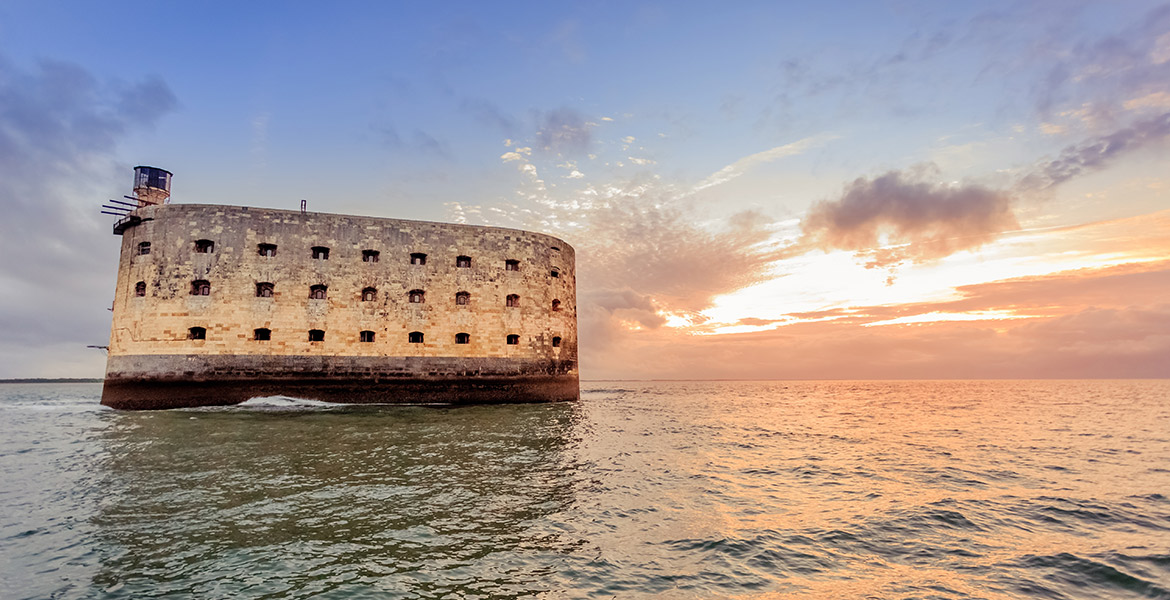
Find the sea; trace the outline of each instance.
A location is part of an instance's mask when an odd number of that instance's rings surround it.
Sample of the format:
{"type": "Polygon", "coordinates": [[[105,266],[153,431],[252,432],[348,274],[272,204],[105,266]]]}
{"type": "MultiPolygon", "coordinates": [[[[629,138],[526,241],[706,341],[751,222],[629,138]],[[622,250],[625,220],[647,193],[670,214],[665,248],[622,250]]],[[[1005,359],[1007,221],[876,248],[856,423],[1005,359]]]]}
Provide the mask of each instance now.
{"type": "Polygon", "coordinates": [[[584,382],[577,403],[462,407],[340,406],[280,397],[257,399],[229,408],[124,413],[99,406],[100,384],[0,384],[0,598],[712,598],[1017,599],[1170,598],[1170,380],[1046,381],[752,381],[584,382]]]}

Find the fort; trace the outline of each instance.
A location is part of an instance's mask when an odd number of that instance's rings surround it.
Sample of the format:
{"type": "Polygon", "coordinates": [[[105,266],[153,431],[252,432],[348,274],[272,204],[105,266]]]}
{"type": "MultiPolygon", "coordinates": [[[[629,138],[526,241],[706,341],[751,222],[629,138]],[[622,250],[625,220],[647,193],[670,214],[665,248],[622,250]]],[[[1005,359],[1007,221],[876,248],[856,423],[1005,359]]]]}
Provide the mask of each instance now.
{"type": "Polygon", "coordinates": [[[574,248],[553,236],[512,229],[235,206],[168,203],[171,173],[151,167],[136,167],[134,202],[124,203],[113,231],[122,238],[102,404],[121,409],[151,409],[234,404],[259,396],[281,395],[343,403],[456,404],[574,400],[578,395],[574,248]]]}

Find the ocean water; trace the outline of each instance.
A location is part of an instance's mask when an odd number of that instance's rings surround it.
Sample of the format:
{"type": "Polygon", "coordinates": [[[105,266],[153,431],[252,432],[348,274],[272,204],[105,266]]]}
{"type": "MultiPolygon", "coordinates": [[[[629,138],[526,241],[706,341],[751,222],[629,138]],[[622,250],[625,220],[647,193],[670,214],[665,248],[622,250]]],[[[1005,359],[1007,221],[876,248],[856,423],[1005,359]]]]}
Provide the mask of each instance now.
{"type": "Polygon", "coordinates": [[[340,407],[273,397],[233,408],[132,413],[101,408],[99,384],[0,384],[0,598],[786,598],[1170,598],[1170,381],[940,382],[589,382],[575,404],[450,408],[340,407]]]}

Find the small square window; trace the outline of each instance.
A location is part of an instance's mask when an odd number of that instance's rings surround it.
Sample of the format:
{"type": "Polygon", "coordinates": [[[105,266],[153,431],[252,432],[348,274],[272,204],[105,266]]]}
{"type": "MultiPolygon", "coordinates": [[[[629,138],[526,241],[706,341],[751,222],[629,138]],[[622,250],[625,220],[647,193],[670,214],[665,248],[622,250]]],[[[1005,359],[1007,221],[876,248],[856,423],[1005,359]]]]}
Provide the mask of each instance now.
{"type": "Polygon", "coordinates": [[[269,282],[261,282],[256,284],[256,297],[269,298],[273,297],[274,293],[274,284],[269,282]]]}
{"type": "Polygon", "coordinates": [[[214,253],[214,242],[210,240],[203,239],[195,241],[194,250],[197,253],[214,253]]]}
{"type": "Polygon", "coordinates": [[[363,262],[378,262],[379,260],[380,252],[375,250],[362,250],[362,258],[363,262]]]}
{"type": "Polygon", "coordinates": [[[193,327],[189,329],[189,334],[188,338],[192,340],[206,340],[206,329],[202,327],[193,327]]]}
{"type": "Polygon", "coordinates": [[[469,344],[470,338],[470,334],[466,333],[457,333],[455,337],[455,344],[469,344]]]}
{"type": "Polygon", "coordinates": [[[311,255],[313,259],[328,260],[329,256],[329,247],[311,247],[311,255]]]}
{"type": "Polygon", "coordinates": [[[263,244],[258,244],[258,255],[265,257],[274,257],[276,253],[277,246],[274,244],[263,244]]]}
{"type": "Polygon", "coordinates": [[[200,296],[210,296],[210,283],[205,280],[197,280],[192,282],[191,291],[191,295],[200,296]]]}
{"type": "Polygon", "coordinates": [[[140,297],[144,297],[146,294],[146,285],[144,281],[139,281],[141,282],[137,282],[135,289],[135,296],[140,297]]]}
{"type": "Polygon", "coordinates": [[[323,285],[315,285],[310,287],[310,292],[309,299],[326,299],[327,295],[327,286],[323,285]]]}
{"type": "Polygon", "coordinates": [[[456,260],[456,267],[461,268],[471,268],[471,258],[467,256],[458,256],[456,260]]]}
{"type": "Polygon", "coordinates": [[[322,330],[317,330],[313,329],[308,332],[310,342],[323,342],[325,338],[325,332],[322,330]]]}
{"type": "Polygon", "coordinates": [[[410,256],[410,261],[412,265],[425,265],[427,255],[424,253],[411,253],[410,256]]]}
{"type": "Polygon", "coordinates": [[[424,336],[422,332],[411,332],[408,336],[409,343],[424,343],[424,336]]]}
{"type": "Polygon", "coordinates": [[[507,271],[520,271],[520,264],[518,260],[509,259],[505,261],[505,267],[507,271]]]}
{"type": "Polygon", "coordinates": [[[508,345],[519,345],[519,335],[512,334],[507,336],[506,341],[508,345]]]}
{"type": "Polygon", "coordinates": [[[458,292],[455,297],[455,304],[461,306],[470,304],[470,294],[467,292],[458,292]]]}
{"type": "Polygon", "coordinates": [[[558,336],[552,338],[552,346],[555,347],[560,347],[561,345],[562,338],[558,336]]]}
{"type": "Polygon", "coordinates": [[[506,307],[519,307],[520,297],[515,294],[511,294],[506,297],[506,307]]]}
{"type": "Polygon", "coordinates": [[[140,242],[137,247],[137,251],[138,255],[149,255],[151,252],[151,242],[140,242]]]}
{"type": "Polygon", "coordinates": [[[375,332],[366,330],[368,331],[361,331],[359,337],[360,342],[370,343],[375,341],[375,332]]]}
{"type": "Polygon", "coordinates": [[[253,339],[256,341],[270,341],[271,337],[271,333],[270,329],[264,328],[259,328],[254,330],[254,335],[253,339]]]}

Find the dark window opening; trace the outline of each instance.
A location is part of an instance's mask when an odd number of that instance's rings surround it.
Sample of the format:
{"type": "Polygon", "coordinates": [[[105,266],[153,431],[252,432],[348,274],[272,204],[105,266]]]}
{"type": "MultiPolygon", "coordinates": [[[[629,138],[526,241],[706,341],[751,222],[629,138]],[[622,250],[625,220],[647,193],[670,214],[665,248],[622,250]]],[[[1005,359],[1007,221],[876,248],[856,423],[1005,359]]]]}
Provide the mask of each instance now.
{"type": "Polygon", "coordinates": [[[557,336],[552,338],[552,346],[555,347],[560,347],[562,339],[561,337],[557,336]]]}
{"type": "Polygon", "coordinates": [[[146,295],[146,285],[144,281],[139,281],[141,282],[137,282],[135,289],[135,296],[142,297],[146,295]]]}
{"type": "Polygon", "coordinates": [[[520,271],[520,264],[518,260],[509,259],[505,261],[505,267],[507,271],[520,271]]]}
{"type": "Polygon", "coordinates": [[[254,330],[254,335],[253,339],[256,341],[270,341],[271,337],[271,333],[270,329],[264,328],[259,328],[254,330]]]}
{"type": "Polygon", "coordinates": [[[209,296],[211,287],[209,282],[205,280],[196,280],[192,282],[191,291],[191,295],[202,296],[209,296]]]}
{"type": "Polygon", "coordinates": [[[194,250],[197,253],[210,253],[214,252],[214,242],[210,240],[203,239],[195,241],[194,250]]]}
{"type": "Polygon", "coordinates": [[[311,255],[313,259],[328,260],[329,256],[329,247],[311,247],[311,255]]]}
{"type": "Polygon", "coordinates": [[[517,294],[511,294],[506,297],[506,307],[519,307],[520,298],[517,294]]]}
{"type": "Polygon", "coordinates": [[[308,334],[308,338],[310,342],[323,342],[325,338],[325,332],[322,330],[309,330],[308,334]]]}
{"type": "Polygon", "coordinates": [[[258,244],[258,252],[260,256],[269,257],[274,257],[276,254],[277,245],[273,244],[258,244]]]}
{"type": "Polygon", "coordinates": [[[146,255],[150,254],[151,250],[151,242],[142,242],[137,245],[138,252],[137,250],[138,255],[146,255]]]}
{"type": "Polygon", "coordinates": [[[206,339],[206,329],[202,327],[191,327],[189,331],[188,339],[195,340],[202,340],[206,339]]]}
{"type": "Polygon", "coordinates": [[[362,250],[362,258],[363,262],[378,262],[379,260],[380,252],[375,250],[362,250]]]}
{"type": "Polygon", "coordinates": [[[409,343],[423,343],[424,337],[423,332],[411,332],[408,337],[409,343]]]}
{"type": "Polygon", "coordinates": [[[367,287],[362,290],[362,301],[376,301],[377,292],[375,288],[371,287],[367,287]]]}
{"type": "Polygon", "coordinates": [[[560,248],[556,246],[553,246],[549,248],[553,251],[558,251],[562,250],[560,248]]]}
{"type": "Polygon", "coordinates": [[[559,270],[555,269],[551,269],[550,276],[554,278],[559,278],[559,270]]]}
{"type": "Polygon", "coordinates": [[[327,286],[323,285],[315,285],[310,287],[309,299],[326,299],[327,295],[327,286]]]}
{"type": "Polygon", "coordinates": [[[466,333],[457,333],[455,337],[455,344],[468,344],[470,340],[470,334],[466,333]]]}
{"type": "Polygon", "coordinates": [[[456,260],[456,267],[463,268],[471,268],[471,258],[467,256],[458,256],[456,260]]]}
{"type": "Polygon", "coordinates": [[[261,282],[256,284],[256,297],[271,298],[274,294],[274,284],[269,282],[261,282]]]}
{"type": "Polygon", "coordinates": [[[426,265],[426,253],[410,253],[410,264],[415,265],[426,265]]]}
{"type": "Polygon", "coordinates": [[[507,335],[506,341],[508,345],[519,345],[519,335],[515,334],[507,335]]]}
{"type": "Polygon", "coordinates": [[[558,299],[554,299],[552,302],[551,306],[553,311],[559,311],[561,303],[558,299]]]}
{"type": "Polygon", "coordinates": [[[467,292],[458,292],[455,296],[455,301],[456,305],[468,305],[470,302],[470,294],[467,292]]]}
{"type": "Polygon", "coordinates": [[[425,300],[425,292],[422,290],[416,290],[409,291],[409,303],[423,303],[425,300]]]}
{"type": "Polygon", "coordinates": [[[360,331],[359,338],[360,342],[375,342],[375,332],[366,330],[368,331],[360,331]]]}

